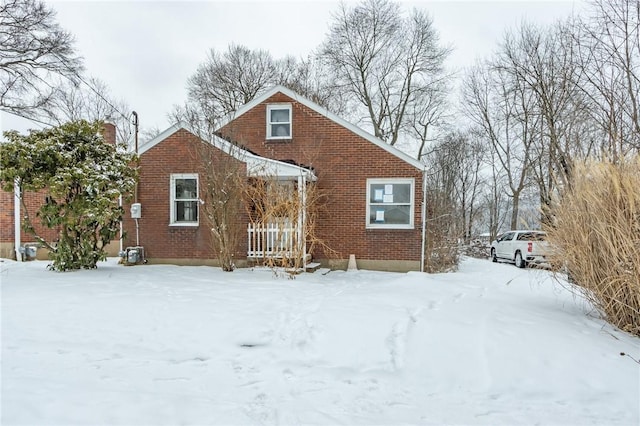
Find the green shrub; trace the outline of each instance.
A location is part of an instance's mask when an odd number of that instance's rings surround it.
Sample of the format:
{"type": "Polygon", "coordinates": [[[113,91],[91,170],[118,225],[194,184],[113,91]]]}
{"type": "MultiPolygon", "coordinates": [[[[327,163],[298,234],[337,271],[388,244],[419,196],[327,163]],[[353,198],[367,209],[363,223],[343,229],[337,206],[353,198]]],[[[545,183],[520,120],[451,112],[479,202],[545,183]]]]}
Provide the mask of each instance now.
{"type": "Polygon", "coordinates": [[[46,228],[60,229],[56,244],[51,244],[37,235],[26,205],[22,203],[25,230],[34,234],[37,240],[49,249],[53,263],[50,268],[60,271],[95,268],[98,261],[106,258],[105,246],[116,237],[124,211],[119,204],[119,196],[131,194],[136,181],[137,172],[132,166],[135,159],[133,155],[118,151],[115,146],[105,143],[102,133],[103,123],[99,122],[75,121],[54,128],[30,132],[26,137],[15,132],[5,132],[8,142],[0,144],[0,182],[4,190],[12,191],[17,182],[22,195],[28,191],[44,191],[47,195],[35,215],[46,228]]]}

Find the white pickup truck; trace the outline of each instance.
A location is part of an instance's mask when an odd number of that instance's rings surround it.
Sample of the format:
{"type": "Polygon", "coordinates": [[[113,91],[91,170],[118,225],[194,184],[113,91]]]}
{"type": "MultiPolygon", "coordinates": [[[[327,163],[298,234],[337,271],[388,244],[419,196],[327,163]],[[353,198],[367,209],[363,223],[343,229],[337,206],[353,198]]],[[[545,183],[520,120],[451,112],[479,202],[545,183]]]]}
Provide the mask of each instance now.
{"type": "Polygon", "coordinates": [[[491,244],[491,258],[494,263],[500,260],[506,260],[514,263],[518,268],[524,268],[529,264],[543,264],[547,262],[546,256],[549,248],[548,244],[545,240],[547,235],[542,231],[526,230],[519,230],[517,231],[510,231],[503,234],[491,244]]]}

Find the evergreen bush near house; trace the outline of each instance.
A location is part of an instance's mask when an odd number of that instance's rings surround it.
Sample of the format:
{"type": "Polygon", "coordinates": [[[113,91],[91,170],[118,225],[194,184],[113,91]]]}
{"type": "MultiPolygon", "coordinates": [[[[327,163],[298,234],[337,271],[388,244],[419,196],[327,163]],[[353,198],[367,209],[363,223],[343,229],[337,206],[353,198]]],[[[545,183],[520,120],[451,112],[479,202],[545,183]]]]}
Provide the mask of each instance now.
{"type": "Polygon", "coordinates": [[[132,165],[135,159],[134,155],[120,151],[113,145],[106,143],[102,135],[103,122],[88,122],[83,120],[68,123],[54,128],[31,132],[26,137],[14,131],[4,133],[8,142],[0,145],[0,181],[4,191],[13,191],[15,182],[19,184],[21,195],[28,191],[43,191],[43,203],[34,214],[46,228],[59,229],[58,240],[53,245],[36,234],[31,213],[27,209],[22,196],[23,228],[51,251],[50,256],[53,262],[50,268],[60,271],[95,268],[98,261],[106,259],[105,246],[116,237],[124,211],[118,201],[120,194],[126,199],[132,193],[137,177],[137,171],[132,165]]]}
{"type": "Polygon", "coordinates": [[[572,172],[572,185],[552,211],[553,223],[547,230],[549,242],[553,248],[552,260],[556,267],[567,271],[577,291],[592,303],[602,314],[605,319],[621,329],[640,336],[640,157],[632,160],[624,160],[618,163],[589,161],[574,166],[572,172]]]}

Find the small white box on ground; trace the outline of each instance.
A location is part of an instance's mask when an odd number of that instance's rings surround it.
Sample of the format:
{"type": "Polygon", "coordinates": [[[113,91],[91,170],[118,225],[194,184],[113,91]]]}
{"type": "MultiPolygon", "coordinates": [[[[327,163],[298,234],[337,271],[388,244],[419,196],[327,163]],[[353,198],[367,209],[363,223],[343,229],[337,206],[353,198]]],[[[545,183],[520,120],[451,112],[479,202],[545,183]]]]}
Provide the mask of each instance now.
{"type": "Polygon", "coordinates": [[[350,254],[348,264],[347,271],[356,271],[358,270],[356,262],[355,255],[354,254],[350,254]]]}

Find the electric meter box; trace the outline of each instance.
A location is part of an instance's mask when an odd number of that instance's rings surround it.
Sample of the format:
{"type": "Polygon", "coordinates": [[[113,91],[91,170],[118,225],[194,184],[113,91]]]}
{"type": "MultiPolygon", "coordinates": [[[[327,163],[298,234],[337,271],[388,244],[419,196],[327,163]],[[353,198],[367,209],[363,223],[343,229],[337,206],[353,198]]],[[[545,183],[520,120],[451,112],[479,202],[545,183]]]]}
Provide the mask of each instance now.
{"type": "Polygon", "coordinates": [[[131,218],[136,219],[140,219],[141,217],[141,204],[139,203],[133,203],[131,206],[131,218]]]}

